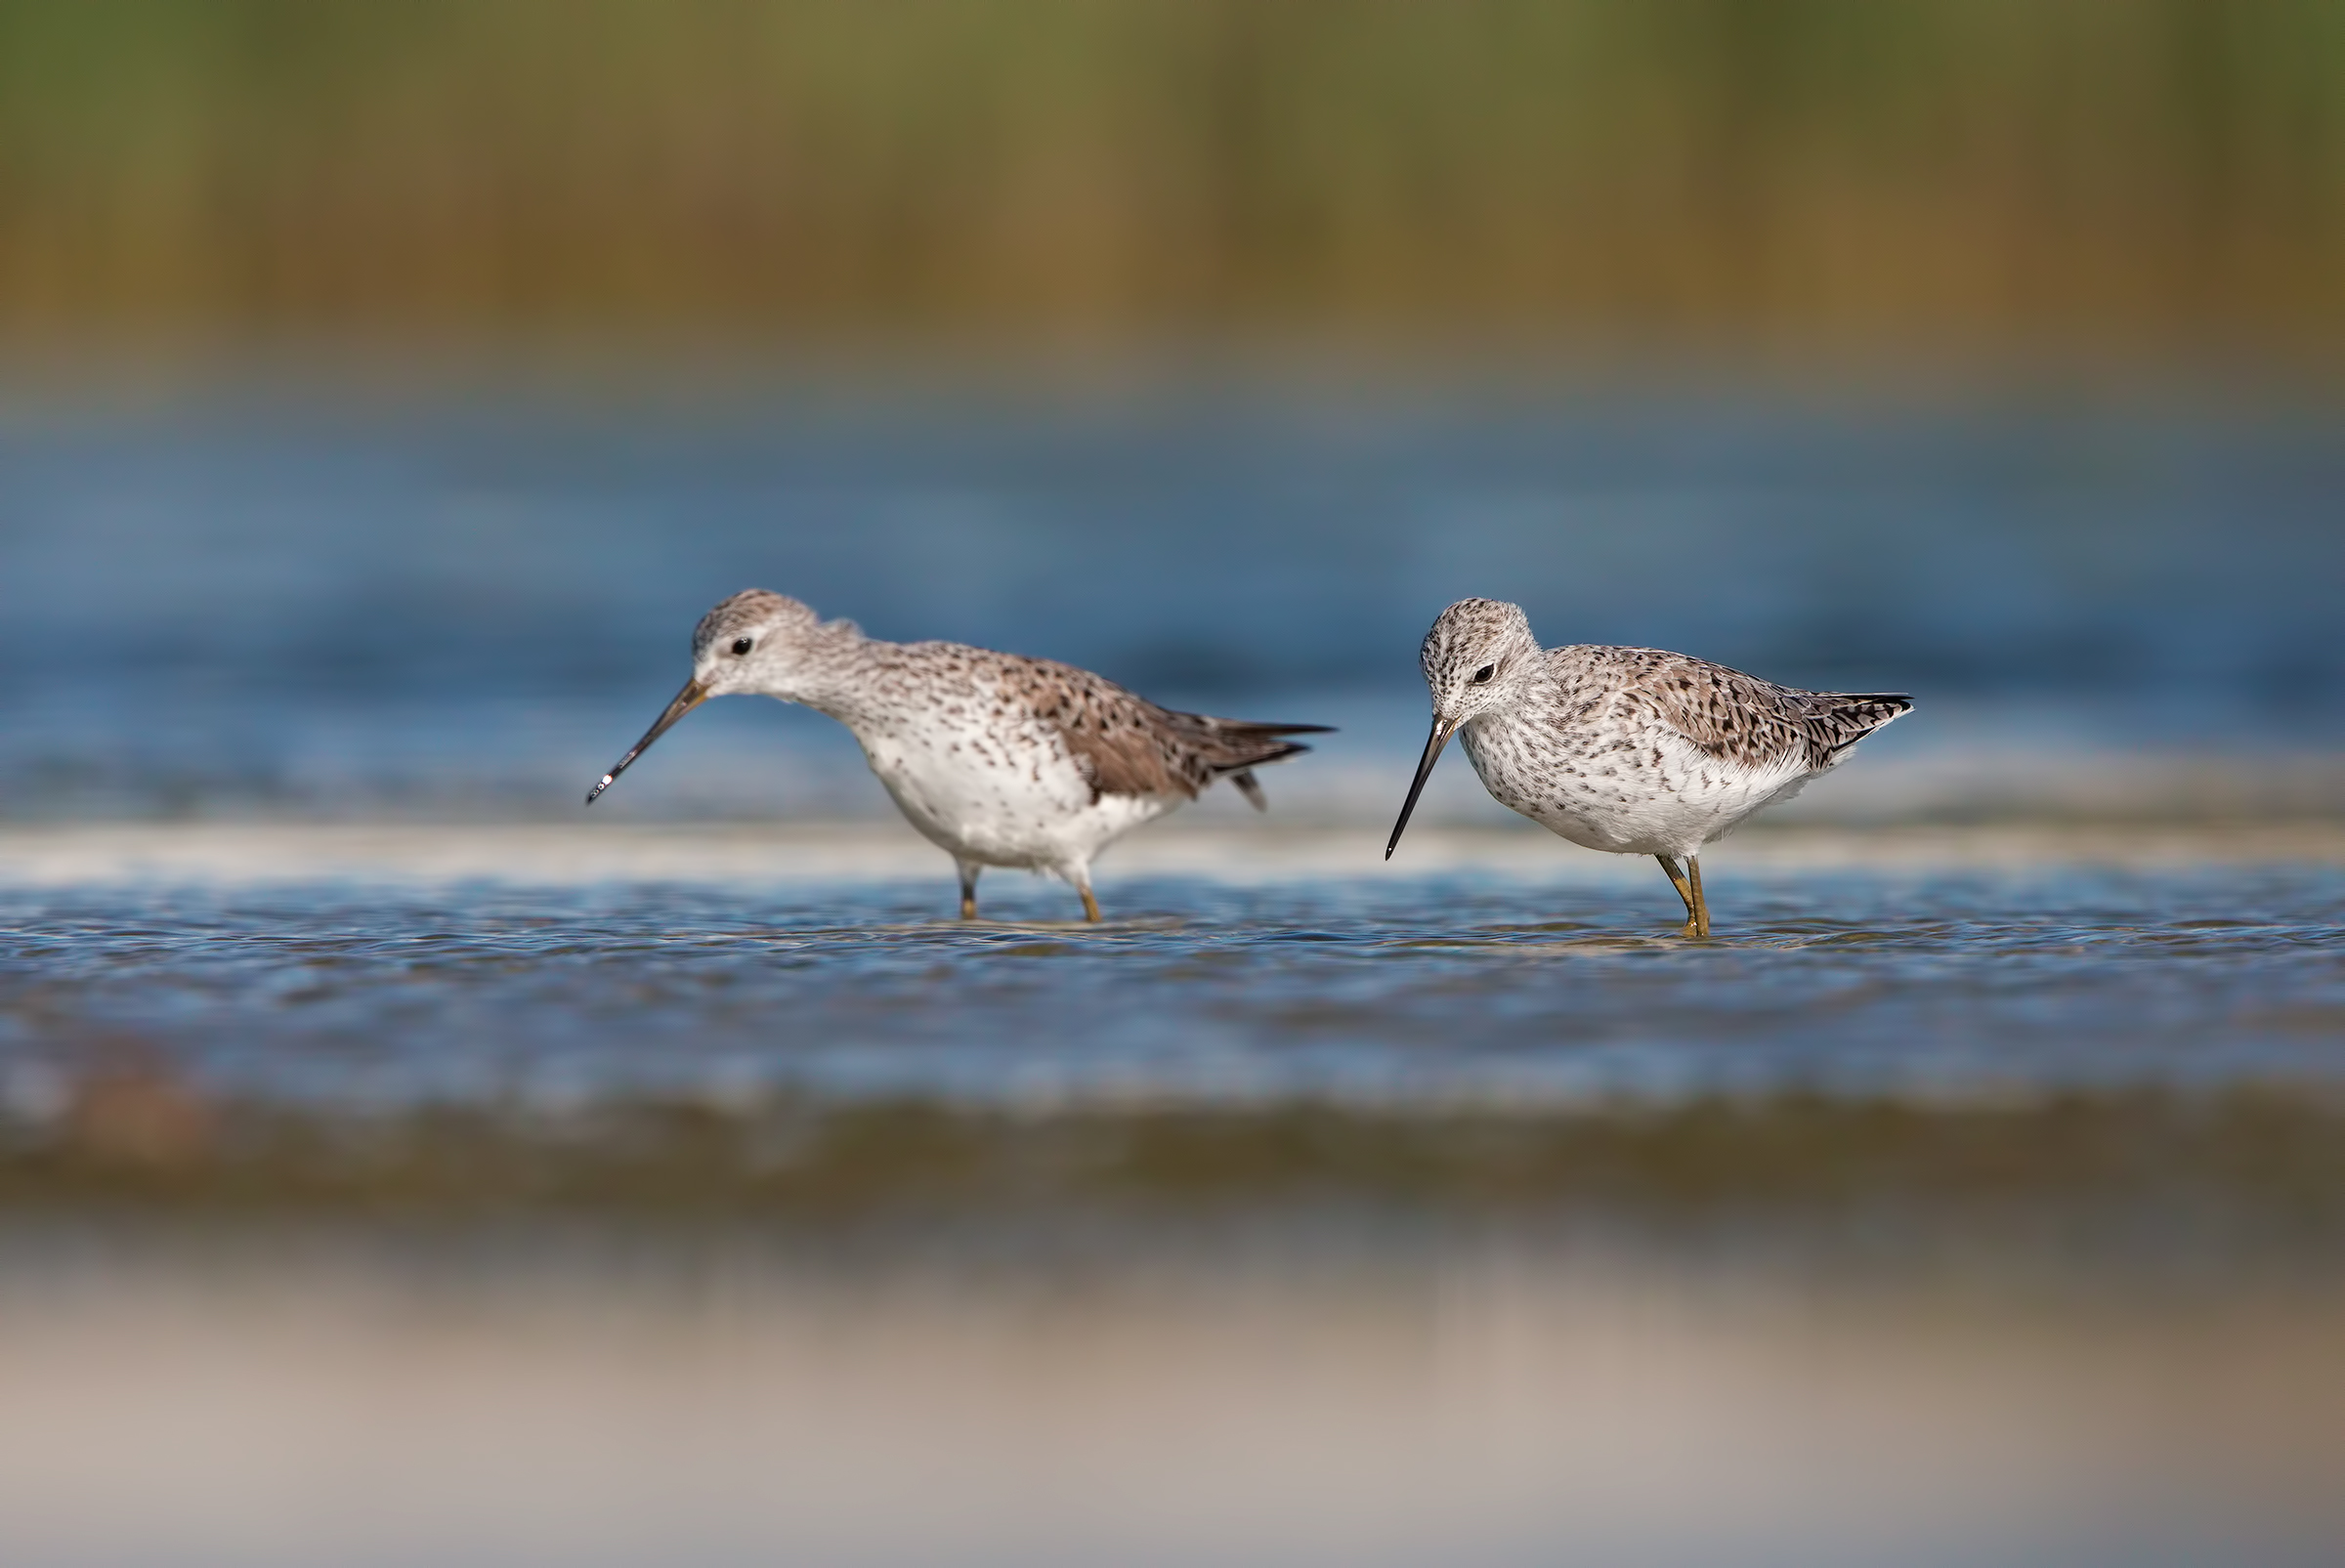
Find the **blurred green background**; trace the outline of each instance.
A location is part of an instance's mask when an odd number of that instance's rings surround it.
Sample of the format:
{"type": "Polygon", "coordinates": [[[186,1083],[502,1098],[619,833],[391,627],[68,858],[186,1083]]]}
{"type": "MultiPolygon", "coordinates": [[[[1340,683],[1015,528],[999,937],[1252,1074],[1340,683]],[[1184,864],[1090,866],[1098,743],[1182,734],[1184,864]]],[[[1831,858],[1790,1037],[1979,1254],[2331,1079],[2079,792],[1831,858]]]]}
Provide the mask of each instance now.
{"type": "Polygon", "coordinates": [[[21,334],[472,331],[814,333],[1114,345],[1216,333],[1480,341],[1536,329],[1567,342],[1627,336],[1702,348],[1958,355],[2336,354],[2345,305],[2345,8],[2323,0],[11,0],[0,8],[0,322],[21,334]]]}

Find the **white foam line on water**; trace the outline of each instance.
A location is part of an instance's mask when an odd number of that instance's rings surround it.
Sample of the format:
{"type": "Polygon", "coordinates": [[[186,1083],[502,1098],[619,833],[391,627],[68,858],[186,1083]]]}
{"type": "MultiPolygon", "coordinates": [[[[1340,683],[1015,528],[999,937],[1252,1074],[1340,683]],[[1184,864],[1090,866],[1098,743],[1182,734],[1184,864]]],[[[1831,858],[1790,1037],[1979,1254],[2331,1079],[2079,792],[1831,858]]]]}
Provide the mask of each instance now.
{"type": "MultiPolygon", "coordinates": [[[[443,883],[481,880],[539,885],[651,881],[714,884],[949,878],[944,855],[898,824],[854,823],[749,826],[516,825],[75,824],[0,827],[0,886],[32,887],[123,883],[237,884],[334,881],[443,883]]],[[[1712,847],[1704,865],[1725,872],[2014,870],[2065,866],[2155,869],[2204,866],[2345,864],[2345,821],[2165,827],[2050,825],[1944,827],[1759,829],[1712,847]]],[[[1432,828],[1411,834],[1392,863],[1382,860],[1383,830],[1356,827],[1168,826],[1134,835],[1102,858],[1101,876],[1186,875],[1256,884],[1291,879],[1412,877],[1462,872],[1551,881],[1599,881],[1652,872],[1643,858],[1590,853],[1534,830],[1432,828]]]]}

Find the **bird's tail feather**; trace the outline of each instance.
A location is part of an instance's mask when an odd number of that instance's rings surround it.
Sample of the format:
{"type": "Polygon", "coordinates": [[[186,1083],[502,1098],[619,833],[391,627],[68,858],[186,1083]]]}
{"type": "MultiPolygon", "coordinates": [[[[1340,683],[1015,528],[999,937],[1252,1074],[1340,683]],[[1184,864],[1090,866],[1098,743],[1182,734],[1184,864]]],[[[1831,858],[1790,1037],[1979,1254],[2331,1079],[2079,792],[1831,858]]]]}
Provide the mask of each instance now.
{"type": "MultiPolygon", "coordinates": [[[[1207,766],[1215,776],[1228,777],[1307,751],[1309,747],[1284,738],[1297,735],[1332,733],[1332,726],[1239,721],[1204,715],[1178,714],[1192,729],[1192,740],[1203,754],[1207,766]]],[[[1239,786],[1253,800],[1259,791],[1240,783],[1239,786]]]]}
{"type": "Polygon", "coordinates": [[[1863,694],[1819,694],[1821,713],[1808,722],[1812,752],[1822,767],[1834,765],[1861,740],[1913,708],[1910,695],[1891,693],[1863,694]]]}

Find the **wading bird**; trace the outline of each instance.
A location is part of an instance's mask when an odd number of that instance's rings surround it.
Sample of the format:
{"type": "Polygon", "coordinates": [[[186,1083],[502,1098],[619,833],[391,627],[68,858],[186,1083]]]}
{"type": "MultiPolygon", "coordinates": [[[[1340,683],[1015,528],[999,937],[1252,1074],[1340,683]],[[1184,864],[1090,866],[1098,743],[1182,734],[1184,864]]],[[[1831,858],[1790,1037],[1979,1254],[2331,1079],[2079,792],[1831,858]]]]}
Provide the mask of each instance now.
{"type": "Polygon", "coordinates": [[[866,637],[851,620],[823,621],[802,602],[753,588],[725,599],[702,617],[693,637],[694,674],[648,732],[587,794],[588,805],[664,732],[705,699],[726,695],[762,695],[812,707],[847,725],[880,782],[913,826],[954,858],[959,873],[961,918],[975,918],[977,878],[987,866],[1026,869],[1056,876],[1076,887],[1089,921],[1101,918],[1090,883],[1090,862],[1112,840],[1196,797],[1216,778],[1227,778],[1258,811],[1267,804],[1252,770],[1309,749],[1284,738],[1326,731],[1324,726],[1252,723],[1167,710],[1090,672],[1056,662],[938,641],[900,644],[866,637]]]}
{"type": "Polygon", "coordinates": [[[1699,849],[1840,763],[1864,737],[1912,708],[1908,695],[1821,693],[1781,686],[1719,664],[1660,650],[1587,645],[1541,649],[1519,606],[1476,597],[1452,604],[1437,617],[1421,646],[1421,666],[1432,699],[1432,729],[1386,852],[1388,861],[1443,748],[1454,733],[1492,798],[1572,842],[1598,851],[1654,856],[1685,905],[1684,936],[1711,934],[1698,862],[1699,849]]]}

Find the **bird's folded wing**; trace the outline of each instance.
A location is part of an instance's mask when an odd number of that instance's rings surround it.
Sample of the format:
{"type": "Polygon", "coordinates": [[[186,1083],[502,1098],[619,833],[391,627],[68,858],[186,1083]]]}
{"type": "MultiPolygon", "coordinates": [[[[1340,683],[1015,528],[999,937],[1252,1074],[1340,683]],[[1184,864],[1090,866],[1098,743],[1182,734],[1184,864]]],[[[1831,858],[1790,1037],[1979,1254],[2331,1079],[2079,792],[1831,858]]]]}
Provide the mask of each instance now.
{"type": "Polygon", "coordinates": [[[1755,772],[1769,769],[1810,749],[1809,711],[1799,699],[1812,695],[1794,691],[1727,667],[1676,655],[1641,673],[1623,687],[1619,701],[1632,713],[1642,711],[1710,755],[1733,766],[1755,772]]]}
{"type": "Polygon", "coordinates": [[[1832,767],[1863,737],[1910,709],[1912,701],[1904,694],[1850,694],[1815,692],[1782,686],[1726,666],[1682,656],[1659,656],[1638,671],[1623,687],[1620,700],[1632,710],[1641,708],[1705,752],[1737,767],[1759,771],[1795,761],[1814,771],[1832,767]]]}
{"type": "Polygon", "coordinates": [[[1193,798],[1217,776],[1282,759],[1307,748],[1283,738],[1324,727],[1252,723],[1164,709],[1088,671],[1042,660],[1025,660],[1019,673],[1037,712],[1055,728],[1097,794],[1147,796],[1172,794],[1193,798]]]}

